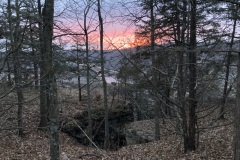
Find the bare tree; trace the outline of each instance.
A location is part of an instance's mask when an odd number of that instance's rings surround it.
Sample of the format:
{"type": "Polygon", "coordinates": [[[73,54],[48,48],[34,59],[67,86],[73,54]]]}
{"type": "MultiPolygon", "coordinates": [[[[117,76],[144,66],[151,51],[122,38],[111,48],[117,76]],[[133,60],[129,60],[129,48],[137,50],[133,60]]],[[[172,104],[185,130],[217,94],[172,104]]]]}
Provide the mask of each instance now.
{"type": "MultiPolygon", "coordinates": [[[[240,55],[238,52],[238,60],[237,73],[237,77],[236,84],[237,82],[236,97],[236,104],[234,112],[235,113],[234,118],[234,124],[233,141],[233,159],[235,160],[239,160],[240,158],[240,97],[239,99],[240,95],[240,55]]],[[[233,12],[237,13],[238,12],[240,8],[240,4],[236,4],[236,11],[233,12]]],[[[236,23],[234,19],[234,26],[232,27],[235,27],[236,23]]],[[[233,36],[234,34],[234,29],[232,35],[233,36]]],[[[235,13],[234,16],[237,16],[235,13]]],[[[234,5],[234,2],[230,2],[233,3],[234,5]]],[[[238,18],[239,20],[239,15],[238,18]]],[[[229,52],[228,55],[230,54],[229,52]]],[[[232,38],[233,40],[233,37],[232,38]]]]}
{"type": "Polygon", "coordinates": [[[42,7],[41,0],[38,0],[38,15],[39,21],[38,19],[39,35],[39,41],[40,47],[39,45],[40,51],[40,88],[40,120],[39,127],[42,128],[46,128],[48,125],[48,113],[47,98],[47,94],[46,90],[47,88],[46,83],[47,85],[46,77],[46,73],[45,69],[46,65],[45,63],[46,63],[45,59],[46,59],[45,49],[43,35],[43,22],[42,11],[42,7]]]}
{"type": "Polygon", "coordinates": [[[239,160],[240,158],[240,97],[239,99],[240,95],[240,55],[238,55],[238,64],[237,81],[237,90],[236,99],[237,101],[235,109],[234,125],[233,142],[233,157],[234,155],[233,159],[235,160],[239,160]]]}
{"type": "Polygon", "coordinates": [[[8,0],[8,16],[10,32],[10,39],[11,47],[10,52],[12,52],[13,64],[14,69],[13,70],[14,75],[14,79],[16,90],[18,102],[18,123],[19,131],[18,129],[19,135],[23,135],[23,104],[24,100],[21,83],[22,82],[21,77],[21,64],[19,58],[20,60],[20,44],[21,46],[20,37],[21,37],[19,29],[20,27],[20,5],[18,0],[15,0],[15,4],[16,18],[14,27],[13,29],[11,6],[11,2],[12,1],[8,0]]]}
{"type": "Polygon", "coordinates": [[[46,54],[46,59],[44,59],[46,62],[46,68],[45,72],[47,80],[47,87],[48,85],[47,92],[49,100],[49,112],[50,128],[49,126],[50,132],[50,156],[51,160],[59,160],[59,137],[58,133],[59,125],[59,111],[57,103],[57,87],[56,83],[54,67],[53,60],[52,41],[53,33],[53,27],[54,7],[54,0],[45,0],[44,6],[42,14],[43,22],[43,35],[44,45],[45,47],[44,54],[46,54]]]}
{"type": "Polygon", "coordinates": [[[77,43],[77,57],[76,62],[77,60],[77,71],[78,77],[77,75],[78,79],[78,99],[80,103],[82,100],[82,95],[81,80],[81,75],[80,64],[79,60],[80,62],[80,56],[79,58],[80,55],[79,54],[80,50],[78,42],[77,43]]]}
{"type": "MultiPolygon", "coordinates": [[[[93,32],[95,32],[98,26],[97,20],[96,19],[96,15],[97,17],[95,10],[93,13],[93,5],[95,5],[97,1],[92,1],[86,0],[82,1],[73,1],[70,12],[74,14],[75,18],[71,17],[75,21],[72,23],[76,23],[76,28],[78,33],[74,37],[78,44],[82,38],[84,42],[84,48],[86,55],[85,64],[86,62],[86,76],[87,86],[86,84],[87,90],[87,94],[88,114],[88,126],[87,130],[88,136],[91,140],[92,138],[92,105],[91,84],[91,79],[92,81],[90,70],[91,72],[91,64],[90,66],[91,61],[90,56],[91,58],[90,52],[91,54],[90,45],[90,37],[93,32]],[[79,33],[79,32],[83,32],[84,33],[79,33]]],[[[80,80],[80,77],[77,78],[80,80]]],[[[79,88],[80,90],[80,86],[79,84],[79,88]]],[[[91,141],[90,144],[91,146],[91,141]]]]}
{"type": "Polygon", "coordinates": [[[93,4],[89,1],[88,0],[88,5],[86,7],[84,11],[84,23],[83,27],[85,39],[86,52],[87,74],[87,93],[88,109],[88,135],[91,140],[92,138],[92,104],[90,82],[90,70],[89,53],[89,33],[87,23],[87,16],[89,12],[90,8],[92,5],[93,4]]]}
{"type": "Polygon", "coordinates": [[[197,105],[196,94],[196,50],[196,19],[197,21],[196,17],[197,5],[196,0],[192,0],[191,3],[191,12],[190,31],[190,44],[189,63],[189,124],[188,131],[187,150],[190,151],[194,151],[196,148],[196,125],[197,121],[196,110],[197,105]]]}
{"type": "MultiPolygon", "coordinates": [[[[150,0],[149,6],[150,8],[150,24],[151,22],[150,35],[151,35],[150,38],[151,52],[153,53],[152,60],[154,73],[153,74],[153,82],[157,88],[158,81],[157,62],[157,61],[155,49],[155,25],[154,8],[154,1],[152,0],[150,0]]],[[[155,105],[154,104],[154,108],[155,128],[155,140],[160,140],[160,107],[158,99],[155,105]]],[[[158,94],[157,91],[154,91],[154,94],[158,94]]]]}
{"type": "Polygon", "coordinates": [[[182,6],[183,12],[182,21],[180,18],[180,12],[178,7],[179,3],[179,1],[177,0],[175,2],[175,7],[176,11],[175,18],[177,24],[176,25],[175,32],[174,38],[175,36],[175,42],[177,46],[181,48],[179,52],[178,53],[178,62],[177,75],[178,79],[177,96],[178,102],[180,105],[174,110],[176,110],[176,114],[178,118],[177,123],[178,126],[181,126],[181,131],[183,135],[184,145],[184,150],[186,153],[187,149],[188,131],[186,111],[186,104],[185,99],[186,101],[185,94],[186,90],[184,86],[185,86],[185,83],[184,78],[185,80],[184,71],[184,53],[183,48],[184,48],[183,44],[186,43],[186,38],[185,34],[187,27],[187,1],[185,0],[183,0],[183,4],[182,6]]]}
{"type": "Polygon", "coordinates": [[[109,139],[109,128],[108,111],[108,104],[107,89],[107,85],[105,77],[104,64],[104,58],[103,41],[103,19],[101,13],[101,4],[100,0],[98,0],[98,9],[99,25],[100,41],[100,45],[101,67],[101,73],[103,84],[104,101],[104,105],[105,119],[105,131],[104,148],[107,149],[108,149],[110,144],[109,139]]]}
{"type": "Polygon", "coordinates": [[[234,6],[233,15],[233,28],[231,36],[230,46],[229,47],[229,51],[227,53],[227,61],[225,65],[226,69],[225,79],[223,92],[222,103],[221,107],[220,108],[220,115],[219,119],[224,119],[224,114],[225,116],[224,110],[226,103],[226,101],[230,91],[231,91],[232,87],[232,85],[229,86],[229,77],[232,57],[232,51],[234,43],[235,34],[236,30],[237,18],[237,10],[234,6]]]}

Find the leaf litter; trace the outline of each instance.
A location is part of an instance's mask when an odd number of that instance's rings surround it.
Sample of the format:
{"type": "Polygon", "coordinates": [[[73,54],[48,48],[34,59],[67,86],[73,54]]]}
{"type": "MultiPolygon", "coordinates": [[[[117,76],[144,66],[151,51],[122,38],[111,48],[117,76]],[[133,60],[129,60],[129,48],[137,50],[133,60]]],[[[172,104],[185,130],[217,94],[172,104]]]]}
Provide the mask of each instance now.
{"type": "MultiPolygon", "coordinates": [[[[197,150],[184,155],[183,148],[183,142],[182,138],[171,130],[171,123],[167,122],[161,125],[161,134],[163,135],[160,140],[143,144],[139,144],[126,146],[116,151],[97,150],[96,148],[81,145],[76,140],[64,133],[59,132],[60,148],[60,154],[61,160],[139,160],[199,160],[232,159],[232,138],[233,132],[232,115],[229,114],[225,120],[215,120],[211,117],[207,117],[199,122],[199,126],[203,128],[209,124],[212,127],[201,130],[199,134],[199,141],[197,150]]],[[[24,107],[24,136],[20,137],[17,134],[17,129],[13,129],[17,124],[17,118],[16,120],[17,111],[16,107],[13,107],[7,111],[4,115],[0,117],[1,122],[0,139],[0,160],[45,160],[50,159],[49,154],[49,139],[48,132],[39,130],[37,128],[39,120],[39,106],[37,102],[33,104],[26,104],[24,107]]],[[[73,117],[74,113],[77,111],[86,109],[86,98],[81,102],[77,102],[76,93],[72,93],[72,95],[67,97],[67,93],[63,92],[65,95],[61,94],[59,103],[62,110],[60,119],[62,116],[69,117],[73,117]]],[[[142,124],[142,128],[146,128],[146,124],[142,124]]],[[[93,103],[100,104],[99,100],[93,103]]]]}

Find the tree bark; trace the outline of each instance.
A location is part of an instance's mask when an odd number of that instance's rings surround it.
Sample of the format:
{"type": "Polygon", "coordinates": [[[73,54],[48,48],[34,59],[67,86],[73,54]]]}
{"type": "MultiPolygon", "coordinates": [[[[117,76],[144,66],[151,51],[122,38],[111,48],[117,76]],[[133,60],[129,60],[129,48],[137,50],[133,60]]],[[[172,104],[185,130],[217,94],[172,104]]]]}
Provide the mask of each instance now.
{"type": "Polygon", "coordinates": [[[237,103],[235,109],[234,125],[233,146],[233,153],[234,155],[233,160],[239,160],[240,158],[240,97],[239,99],[240,95],[240,54],[238,54],[238,64],[237,81],[237,90],[236,99],[237,103]]]}
{"type": "MultiPolygon", "coordinates": [[[[151,51],[153,55],[152,55],[153,73],[153,82],[157,88],[158,84],[158,72],[156,71],[157,65],[156,55],[155,50],[155,25],[154,8],[154,1],[152,0],[150,0],[149,6],[150,8],[150,26],[151,24],[150,33],[150,43],[151,51]]],[[[160,140],[160,103],[158,99],[159,98],[156,98],[156,104],[154,106],[154,110],[155,128],[155,140],[160,140]]],[[[155,97],[158,97],[157,94],[158,94],[155,88],[154,91],[155,97]]]]}
{"type": "Polygon", "coordinates": [[[38,71],[38,56],[35,50],[34,44],[33,44],[34,42],[32,28],[32,23],[30,19],[30,38],[31,42],[32,56],[33,60],[34,74],[34,82],[35,90],[38,90],[39,86],[39,82],[38,71]]]}
{"type": "MultiPolygon", "coordinates": [[[[226,68],[226,72],[224,85],[222,101],[222,104],[220,108],[220,115],[219,119],[224,119],[224,109],[225,107],[228,94],[231,88],[230,86],[228,89],[229,79],[229,75],[231,62],[232,54],[232,50],[234,41],[236,26],[237,21],[237,17],[234,17],[233,32],[232,30],[231,40],[228,53],[227,56],[227,61],[225,66],[226,68]]],[[[236,12],[235,10],[234,12],[236,12]]]]}
{"type": "Polygon", "coordinates": [[[43,37],[43,24],[42,9],[41,0],[38,0],[38,13],[39,19],[38,23],[39,27],[39,31],[40,55],[40,120],[39,127],[42,129],[46,129],[48,125],[48,114],[47,97],[47,93],[46,89],[47,89],[46,72],[45,68],[46,64],[44,63],[46,63],[45,58],[46,60],[46,54],[43,37]]]}
{"type": "Polygon", "coordinates": [[[103,84],[104,103],[105,120],[105,133],[104,148],[107,149],[110,147],[109,132],[109,126],[108,111],[108,107],[107,90],[107,85],[105,77],[104,64],[104,60],[103,43],[103,21],[101,13],[101,4],[100,0],[98,0],[98,9],[99,25],[100,41],[100,48],[101,64],[101,73],[103,84]]]}
{"type": "Polygon", "coordinates": [[[15,28],[13,28],[11,6],[11,2],[12,1],[8,0],[8,17],[10,32],[10,39],[11,47],[10,51],[14,54],[12,55],[13,59],[13,67],[14,79],[16,90],[18,103],[18,107],[17,118],[19,130],[18,129],[18,133],[21,137],[23,134],[23,105],[24,99],[22,90],[21,79],[21,62],[20,64],[21,58],[19,52],[20,43],[19,42],[20,32],[19,34],[20,20],[20,12],[19,1],[17,0],[15,0],[15,9],[16,13],[15,28]]]}
{"type": "MultiPolygon", "coordinates": [[[[6,61],[7,64],[8,74],[7,78],[8,76],[8,85],[11,86],[12,85],[12,81],[11,74],[12,73],[11,68],[9,62],[9,58],[7,58],[7,63],[6,61]]],[[[6,50],[7,50],[7,49],[6,48],[6,50]]]]}
{"type": "MultiPolygon", "coordinates": [[[[240,53],[238,53],[238,63],[236,85],[237,83],[236,94],[236,103],[234,119],[234,124],[233,141],[233,160],[239,160],[240,158],[240,97],[239,99],[240,95],[240,53]]],[[[240,3],[236,8],[236,10],[239,10],[240,8],[240,3]]],[[[238,45],[240,46],[240,44],[238,45]]],[[[240,47],[239,48],[240,51],[240,47]]]]}
{"type": "Polygon", "coordinates": [[[17,0],[15,0],[16,14],[16,26],[14,36],[14,45],[15,49],[14,54],[14,76],[18,100],[18,123],[19,131],[18,129],[19,135],[23,135],[23,107],[24,99],[23,95],[21,81],[22,83],[21,76],[21,62],[20,64],[21,58],[19,57],[21,57],[19,53],[19,47],[20,45],[18,41],[19,41],[20,34],[19,33],[20,21],[20,12],[19,1],[17,0]]]}
{"type": "Polygon", "coordinates": [[[79,50],[78,45],[79,45],[77,41],[77,67],[78,77],[77,75],[78,79],[78,93],[79,91],[78,98],[79,102],[83,101],[82,100],[81,85],[81,76],[80,73],[81,75],[80,70],[79,66],[80,68],[79,59],[80,61],[79,56],[79,50]]]}
{"type": "MultiPolygon", "coordinates": [[[[188,147],[188,127],[186,110],[185,93],[186,92],[184,88],[185,88],[184,73],[184,50],[180,50],[178,54],[178,92],[177,90],[178,95],[177,95],[180,106],[177,110],[178,113],[178,111],[180,112],[178,128],[180,125],[181,132],[183,136],[184,146],[184,151],[186,154],[188,147]]],[[[184,45],[185,41],[185,37],[187,22],[187,1],[185,0],[181,1],[183,2],[182,15],[182,21],[181,23],[180,16],[180,12],[178,6],[180,1],[176,0],[176,6],[175,4],[176,9],[176,13],[177,27],[176,32],[177,30],[176,37],[176,45],[182,49],[184,49],[183,43],[184,45]]]]}
{"type": "Polygon", "coordinates": [[[187,151],[194,151],[196,148],[196,142],[195,138],[196,130],[196,126],[197,120],[195,111],[197,106],[196,93],[196,69],[196,25],[196,4],[197,6],[196,0],[192,0],[191,3],[191,12],[190,31],[190,45],[189,64],[189,122],[188,133],[189,135],[187,143],[188,144],[187,149],[187,151]]]}
{"type": "MultiPolygon", "coordinates": [[[[91,77],[90,72],[90,66],[89,49],[89,36],[87,22],[87,17],[89,10],[91,6],[92,5],[88,4],[84,12],[84,30],[85,38],[86,54],[87,71],[87,96],[88,112],[88,127],[87,131],[88,137],[92,140],[93,137],[92,136],[92,105],[91,91],[90,80],[91,77]]],[[[90,145],[92,145],[91,142],[90,143],[89,141],[90,145]]],[[[89,1],[88,3],[90,3],[89,1]]]]}
{"type": "Polygon", "coordinates": [[[54,6],[54,0],[45,0],[45,2],[42,15],[43,17],[43,37],[45,49],[46,59],[45,58],[46,64],[46,72],[47,84],[48,88],[47,92],[49,99],[49,113],[50,127],[49,125],[50,133],[50,159],[53,160],[58,160],[60,159],[59,152],[59,137],[58,133],[59,125],[59,111],[57,103],[57,87],[56,83],[54,67],[53,60],[52,41],[53,31],[53,26],[54,6]]]}

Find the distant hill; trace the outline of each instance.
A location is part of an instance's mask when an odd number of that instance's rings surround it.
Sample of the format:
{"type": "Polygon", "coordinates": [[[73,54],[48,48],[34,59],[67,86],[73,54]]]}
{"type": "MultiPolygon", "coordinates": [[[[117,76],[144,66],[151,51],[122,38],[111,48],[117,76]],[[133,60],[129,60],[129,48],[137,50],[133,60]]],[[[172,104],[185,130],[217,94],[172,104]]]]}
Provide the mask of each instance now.
{"type": "MultiPolygon", "coordinates": [[[[123,54],[131,54],[133,53],[133,49],[124,49],[120,50],[106,50],[104,51],[105,63],[105,68],[109,70],[118,70],[120,67],[121,66],[120,63],[119,63],[124,56],[123,54]]],[[[90,63],[95,63],[100,64],[100,52],[97,50],[91,50],[89,54],[90,56],[90,63]]],[[[77,51],[67,50],[63,52],[64,57],[77,57],[77,51]]],[[[81,51],[80,53],[79,51],[79,56],[82,60],[84,62],[86,58],[86,54],[85,51],[81,51]]]]}

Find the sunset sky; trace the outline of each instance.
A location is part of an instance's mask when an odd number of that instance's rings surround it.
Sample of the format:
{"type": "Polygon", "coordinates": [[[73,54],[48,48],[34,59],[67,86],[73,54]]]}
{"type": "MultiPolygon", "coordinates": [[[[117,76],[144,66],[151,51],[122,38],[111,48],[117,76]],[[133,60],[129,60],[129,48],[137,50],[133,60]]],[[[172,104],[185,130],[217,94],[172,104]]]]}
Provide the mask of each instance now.
{"type": "MultiPolygon", "coordinates": [[[[127,17],[123,17],[125,16],[124,7],[120,5],[120,1],[116,1],[112,2],[107,0],[102,3],[102,14],[104,21],[104,49],[114,49],[115,47],[122,48],[126,48],[131,47],[134,42],[134,36],[135,26],[131,24],[131,21],[127,21],[127,17]]],[[[77,2],[71,2],[63,0],[59,0],[59,3],[55,6],[56,23],[60,28],[66,31],[70,32],[79,33],[83,33],[84,19],[83,20],[84,14],[84,10],[86,10],[86,0],[77,2]]],[[[95,27],[98,25],[98,16],[96,10],[96,6],[93,5],[89,10],[86,22],[90,32],[89,37],[90,44],[95,48],[98,49],[99,43],[99,29],[95,27]]],[[[80,43],[84,43],[84,36],[66,36],[56,39],[57,43],[62,43],[68,46],[75,44],[77,40],[80,43]]],[[[56,29],[56,35],[60,31],[56,29]]]]}

